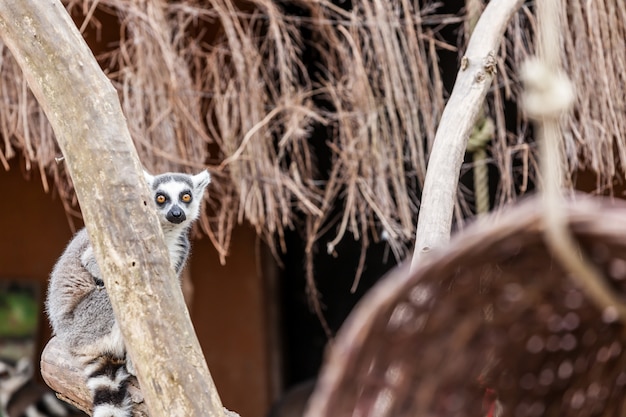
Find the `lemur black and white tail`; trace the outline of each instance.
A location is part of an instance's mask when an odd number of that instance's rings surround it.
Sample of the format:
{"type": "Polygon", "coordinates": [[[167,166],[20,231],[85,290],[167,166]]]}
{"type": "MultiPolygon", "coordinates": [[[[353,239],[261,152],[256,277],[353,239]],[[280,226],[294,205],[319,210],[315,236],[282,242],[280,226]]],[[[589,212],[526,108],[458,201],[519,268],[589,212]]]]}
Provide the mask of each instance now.
{"type": "Polygon", "coordinates": [[[104,355],[90,361],[85,368],[85,372],[87,379],[87,385],[91,393],[93,400],[93,410],[92,417],[131,417],[131,399],[128,391],[129,379],[130,375],[126,369],[125,360],[109,355],[104,355]]]}
{"type": "Polygon", "coordinates": [[[25,357],[16,362],[0,358],[0,416],[9,417],[71,417],[86,416],[73,407],[59,400],[52,391],[42,384],[33,379],[33,366],[30,360],[25,357]]]}

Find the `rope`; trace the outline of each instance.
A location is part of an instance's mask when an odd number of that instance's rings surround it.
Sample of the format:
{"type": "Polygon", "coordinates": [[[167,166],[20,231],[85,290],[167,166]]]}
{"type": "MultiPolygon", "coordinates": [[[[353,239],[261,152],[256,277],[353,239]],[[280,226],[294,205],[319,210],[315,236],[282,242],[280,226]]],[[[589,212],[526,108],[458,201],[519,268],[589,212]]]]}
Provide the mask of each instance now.
{"type": "MultiPolygon", "coordinates": [[[[486,116],[483,108],[478,117],[472,133],[468,141],[467,147],[467,151],[473,154],[473,163],[475,206],[476,214],[481,215],[490,211],[489,184],[486,147],[493,137],[495,129],[492,119],[486,116]]],[[[471,35],[484,8],[484,4],[482,0],[467,0],[466,4],[468,28],[468,35],[471,35]]]]}
{"type": "Polygon", "coordinates": [[[467,151],[473,153],[474,187],[476,214],[480,215],[489,212],[490,208],[490,197],[486,147],[493,137],[495,130],[495,126],[491,118],[483,116],[476,124],[472,133],[468,141],[467,151]]]}

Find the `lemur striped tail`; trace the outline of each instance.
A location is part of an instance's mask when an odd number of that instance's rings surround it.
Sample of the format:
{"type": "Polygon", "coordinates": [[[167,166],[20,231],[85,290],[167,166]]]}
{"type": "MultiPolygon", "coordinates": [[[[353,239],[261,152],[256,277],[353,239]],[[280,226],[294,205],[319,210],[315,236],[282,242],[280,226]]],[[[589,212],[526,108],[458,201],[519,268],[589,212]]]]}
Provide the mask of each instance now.
{"type": "Polygon", "coordinates": [[[85,370],[87,378],[87,385],[92,395],[93,401],[93,412],[92,417],[131,417],[131,399],[128,391],[129,375],[126,369],[124,360],[110,355],[104,355],[93,360],[86,366],[85,370]]]}

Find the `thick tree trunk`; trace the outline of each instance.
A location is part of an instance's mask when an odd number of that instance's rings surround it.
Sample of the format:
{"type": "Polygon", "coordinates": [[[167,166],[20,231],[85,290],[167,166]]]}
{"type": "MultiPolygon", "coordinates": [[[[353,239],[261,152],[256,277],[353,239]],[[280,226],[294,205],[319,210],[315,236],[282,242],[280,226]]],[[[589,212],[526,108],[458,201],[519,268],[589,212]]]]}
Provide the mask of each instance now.
{"type": "Polygon", "coordinates": [[[147,203],[150,197],[141,172],[142,168],[128,131],[116,91],[101,70],[87,45],[59,0],[2,0],[0,4],[0,34],[22,69],[32,90],[45,112],[53,128],[74,184],[88,232],[130,355],[135,365],[144,398],[151,416],[224,416],[223,409],[191,323],[178,283],[170,266],[168,255],[156,215],[147,203]]]}
{"type": "Polygon", "coordinates": [[[454,87],[443,113],[434,141],[428,164],[423,190],[417,225],[416,240],[412,264],[413,269],[422,254],[443,245],[449,240],[455,199],[457,191],[460,169],[466,149],[467,143],[496,70],[496,53],[503,38],[503,34],[510,19],[523,3],[523,0],[499,0],[489,2],[476,25],[461,63],[454,87]]]}

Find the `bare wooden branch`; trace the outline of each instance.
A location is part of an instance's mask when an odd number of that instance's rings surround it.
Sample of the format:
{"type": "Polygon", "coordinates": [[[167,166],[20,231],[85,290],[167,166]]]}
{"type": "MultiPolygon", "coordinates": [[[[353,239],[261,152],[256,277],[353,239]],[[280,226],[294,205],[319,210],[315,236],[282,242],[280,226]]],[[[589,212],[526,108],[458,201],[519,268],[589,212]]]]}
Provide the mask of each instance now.
{"type": "Polygon", "coordinates": [[[461,64],[452,93],[443,113],[434,141],[427,168],[418,219],[415,247],[412,262],[412,269],[417,263],[421,254],[446,243],[449,239],[455,198],[457,191],[460,170],[469,137],[476,117],[480,110],[496,70],[496,51],[501,43],[508,21],[521,6],[524,0],[501,0],[488,3],[473,32],[461,64]]]}
{"type": "Polygon", "coordinates": [[[131,357],[135,365],[146,403],[152,417],[167,416],[224,416],[222,406],[195,334],[177,281],[171,268],[156,214],[148,207],[149,193],[141,173],[141,165],[129,134],[116,91],[100,69],[90,50],[59,0],[8,0],[0,2],[0,35],[22,69],[31,89],[44,110],[53,128],[74,184],[95,254],[131,357]]]}
{"type": "MultiPolygon", "coordinates": [[[[43,352],[40,364],[41,368],[41,372],[45,382],[56,392],[58,397],[87,413],[90,414],[92,406],[90,394],[86,386],[86,381],[79,361],[69,355],[57,338],[53,337],[46,346],[43,352]]],[[[133,417],[147,417],[149,416],[143,396],[136,378],[131,376],[129,390],[133,407],[133,417]]],[[[238,414],[224,409],[225,417],[238,417],[238,414]]]]}

